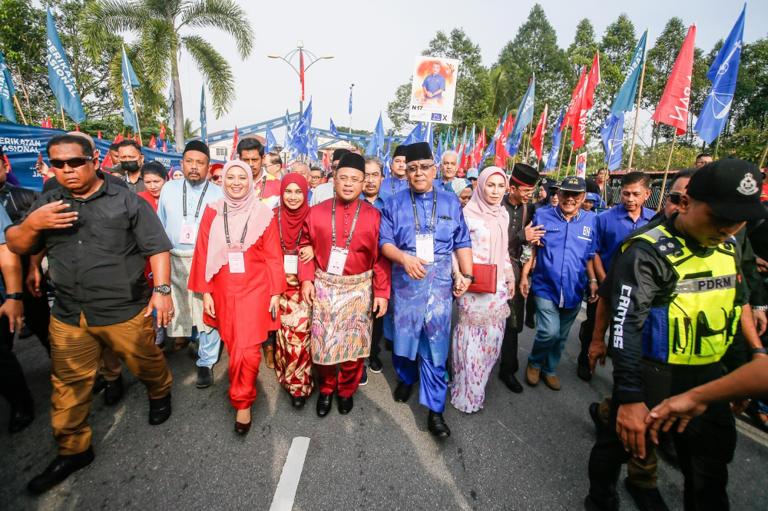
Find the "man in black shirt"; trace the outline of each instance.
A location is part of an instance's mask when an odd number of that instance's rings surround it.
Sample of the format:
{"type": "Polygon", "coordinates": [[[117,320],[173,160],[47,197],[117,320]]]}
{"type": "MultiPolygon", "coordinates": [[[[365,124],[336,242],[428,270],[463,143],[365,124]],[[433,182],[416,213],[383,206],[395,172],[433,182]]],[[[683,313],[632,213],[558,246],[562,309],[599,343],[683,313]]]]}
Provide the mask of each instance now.
{"type": "Polygon", "coordinates": [[[57,288],[50,329],[52,365],[52,428],[60,453],[43,472],[30,481],[27,489],[34,494],[43,493],[92,461],[91,430],[87,423],[93,386],[103,345],[109,347],[146,386],[150,403],[149,422],[154,425],[164,422],[171,414],[171,375],[161,350],[155,345],[151,314],[156,311],[160,326],[167,326],[174,312],[170,294],[170,243],[157,217],[148,203],[125,188],[114,186],[96,174],[95,153],[87,140],[72,134],[52,137],[47,147],[50,164],[61,187],[43,194],[32,206],[23,221],[6,229],[7,245],[15,253],[25,255],[47,250],[51,279],[57,288]],[[156,286],[151,296],[144,274],[145,258],[149,258],[156,286]]]}

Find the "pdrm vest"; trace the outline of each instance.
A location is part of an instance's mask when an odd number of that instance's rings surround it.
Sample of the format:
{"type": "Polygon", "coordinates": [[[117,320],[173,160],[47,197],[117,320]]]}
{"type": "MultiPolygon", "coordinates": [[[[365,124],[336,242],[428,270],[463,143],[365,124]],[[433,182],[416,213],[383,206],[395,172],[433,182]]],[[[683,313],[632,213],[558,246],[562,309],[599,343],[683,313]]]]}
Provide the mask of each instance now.
{"type": "Polygon", "coordinates": [[[658,254],[667,260],[677,275],[678,279],[672,300],[667,304],[652,307],[643,329],[643,357],[674,365],[704,365],[719,361],[732,341],[738,328],[741,314],[741,307],[735,305],[736,291],[738,283],[737,256],[735,246],[728,242],[721,243],[709,255],[697,256],[687,248],[683,239],[673,235],[662,225],[632,237],[622,245],[622,252],[633,242],[646,242],[652,245],[658,254]]]}

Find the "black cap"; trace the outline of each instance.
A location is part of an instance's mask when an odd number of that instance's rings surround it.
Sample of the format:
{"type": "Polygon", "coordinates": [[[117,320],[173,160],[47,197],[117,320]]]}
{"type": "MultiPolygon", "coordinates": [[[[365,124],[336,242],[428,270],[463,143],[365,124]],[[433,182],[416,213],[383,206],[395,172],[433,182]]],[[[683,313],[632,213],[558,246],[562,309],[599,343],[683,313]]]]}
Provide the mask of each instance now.
{"type": "Polygon", "coordinates": [[[407,145],[401,145],[403,144],[396,146],[393,157],[403,156],[406,156],[407,150],[407,145]]]}
{"type": "Polygon", "coordinates": [[[727,158],[715,161],[700,168],[691,178],[687,188],[687,193],[691,198],[707,203],[717,217],[736,222],[768,218],[768,210],[760,201],[763,178],[758,168],[753,164],[743,160],[732,158],[727,158]]]}
{"type": "Polygon", "coordinates": [[[347,149],[341,148],[333,150],[331,161],[338,161],[346,154],[351,152],[347,149]]]}
{"type": "Polygon", "coordinates": [[[529,165],[521,163],[516,163],[513,168],[510,179],[510,184],[526,186],[535,186],[540,177],[540,175],[536,169],[529,165]]]}
{"type": "Polygon", "coordinates": [[[361,155],[347,151],[347,153],[342,155],[340,159],[338,164],[337,169],[346,168],[353,168],[365,173],[365,159],[361,155]]]}
{"type": "Polygon", "coordinates": [[[568,176],[563,179],[560,185],[559,189],[562,191],[577,192],[582,193],[586,192],[586,183],[584,179],[580,177],[574,176],[568,176]]]}
{"type": "Polygon", "coordinates": [[[184,149],[183,154],[189,151],[196,151],[200,152],[204,154],[210,159],[210,151],[208,145],[201,141],[197,140],[192,140],[187,143],[184,149]]]}
{"type": "Polygon", "coordinates": [[[591,193],[600,194],[601,192],[600,188],[595,179],[591,178],[587,178],[586,181],[586,189],[587,193],[591,193]]]}
{"type": "Polygon", "coordinates": [[[406,147],[406,164],[412,161],[425,160],[433,160],[433,154],[429,143],[425,142],[416,142],[418,143],[411,144],[406,147]]]}

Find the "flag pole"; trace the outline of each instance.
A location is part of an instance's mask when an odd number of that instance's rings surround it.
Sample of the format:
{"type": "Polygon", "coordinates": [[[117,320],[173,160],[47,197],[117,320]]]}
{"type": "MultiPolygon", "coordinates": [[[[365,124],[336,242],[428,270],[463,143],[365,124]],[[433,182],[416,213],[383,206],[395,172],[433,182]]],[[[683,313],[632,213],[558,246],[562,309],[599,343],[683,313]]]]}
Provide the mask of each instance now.
{"type": "Polygon", "coordinates": [[[62,129],[66,130],[66,124],[63,106],[60,105],[60,111],[62,122],[62,129]]]}
{"type": "Polygon", "coordinates": [[[18,100],[16,95],[14,93],[13,97],[14,103],[19,112],[21,117],[24,124],[27,125],[27,121],[26,119],[20,103],[18,100]]]}
{"type": "Polygon", "coordinates": [[[635,116],[633,129],[630,150],[630,154],[627,168],[632,169],[638,124],[639,118],[640,106],[642,95],[646,65],[646,60],[644,57],[641,73],[637,99],[635,112],[635,116]]]}
{"type": "MultiPolygon", "coordinates": [[[[569,173],[570,168],[573,154],[573,144],[572,142],[569,154],[568,162],[566,168],[565,177],[567,177],[569,173]]],[[[558,177],[559,179],[559,174],[558,177]]]]}
{"type": "Polygon", "coordinates": [[[665,192],[669,169],[670,169],[672,156],[675,145],[676,139],[676,135],[673,135],[673,137],[669,153],[661,188],[659,197],[659,201],[656,210],[658,212],[660,211],[663,201],[664,194],[665,192]]]}
{"type": "Polygon", "coordinates": [[[765,149],[763,150],[758,168],[762,169],[765,162],[766,158],[768,155],[768,144],[767,142],[765,149]]]}
{"type": "Polygon", "coordinates": [[[561,136],[561,145],[559,154],[557,172],[557,174],[558,178],[560,173],[562,162],[563,156],[565,143],[564,143],[567,139],[567,127],[565,127],[561,136]]]}

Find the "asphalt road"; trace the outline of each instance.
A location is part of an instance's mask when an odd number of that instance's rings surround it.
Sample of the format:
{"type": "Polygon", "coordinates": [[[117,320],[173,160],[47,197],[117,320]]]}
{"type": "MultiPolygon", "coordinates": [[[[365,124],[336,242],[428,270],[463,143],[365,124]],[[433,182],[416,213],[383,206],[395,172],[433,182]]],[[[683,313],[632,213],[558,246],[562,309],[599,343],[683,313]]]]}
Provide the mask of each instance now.
{"type": "MultiPolygon", "coordinates": [[[[354,411],[343,417],[334,409],[324,420],[316,417],[314,397],[304,410],[295,411],[270,370],[262,365],[251,431],[244,439],[233,432],[234,415],[227,400],[226,354],[216,368],[216,384],[208,389],[196,390],[194,361],[186,351],[168,355],[174,376],[173,415],[163,426],[147,425],[148,406],[143,386],[124,370],[127,386],[125,399],[114,407],[105,407],[100,396],[95,397],[91,416],[97,460],[42,497],[30,497],[25,492],[26,481],[42,470],[56,454],[49,421],[49,363],[44,351],[34,339],[20,340],[16,349],[36,397],[36,420],[25,432],[10,437],[5,430],[9,407],[0,401],[0,508],[14,510],[175,509],[270,509],[293,438],[309,437],[309,445],[294,502],[293,510],[428,509],[580,509],[588,487],[586,468],[594,432],[586,407],[609,391],[610,379],[607,368],[588,385],[575,377],[577,342],[575,325],[559,370],[564,389],[557,393],[541,385],[518,396],[507,391],[494,373],[488,386],[484,411],[467,416],[448,406],[445,415],[453,434],[446,441],[435,441],[426,430],[426,414],[415,394],[407,404],[394,403],[391,394],[396,382],[389,359],[382,374],[370,374],[369,383],[356,394],[354,411]]],[[[731,508],[768,510],[768,489],[765,475],[768,468],[768,443],[763,435],[741,433],[730,475],[731,508]]],[[[674,467],[660,461],[659,487],[671,509],[682,509],[682,476],[674,467]]],[[[522,335],[520,360],[525,361],[532,339],[532,330],[522,335]]],[[[621,486],[622,509],[636,509],[621,486]]]]}

